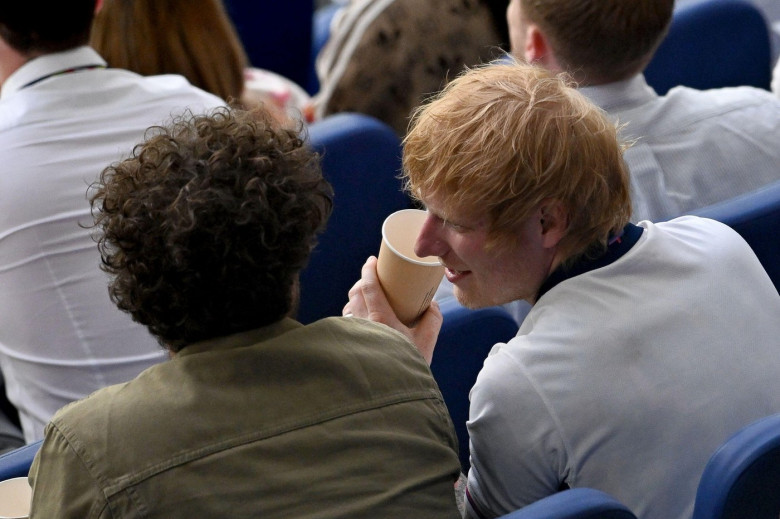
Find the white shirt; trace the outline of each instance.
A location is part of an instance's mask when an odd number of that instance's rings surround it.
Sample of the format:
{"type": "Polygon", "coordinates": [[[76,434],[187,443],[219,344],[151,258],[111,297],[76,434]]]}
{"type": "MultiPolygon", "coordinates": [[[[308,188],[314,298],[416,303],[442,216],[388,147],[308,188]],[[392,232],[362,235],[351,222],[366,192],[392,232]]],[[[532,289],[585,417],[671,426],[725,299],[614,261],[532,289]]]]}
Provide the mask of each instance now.
{"type": "Polygon", "coordinates": [[[780,60],[774,67],[773,73],[773,77],[771,87],[773,92],[780,98],[780,60]]]}
{"type": "Polygon", "coordinates": [[[164,359],[163,350],[144,328],[114,306],[107,293],[108,276],[99,269],[100,257],[88,227],[92,221],[86,190],[106,166],[129,154],[134,145],[142,141],[146,127],[162,123],[188,106],[194,111],[225,104],[219,98],[195,88],[180,76],[143,77],[125,70],[98,68],[106,64],[91,48],[83,47],[66,52],[42,56],[27,63],[7,78],[0,92],[0,323],[0,362],[9,398],[19,410],[27,442],[42,438],[44,425],[59,407],[105,386],[129,380],[145,368],[164,359]]]}
{"type": "Polygon", "coordinates": [[[708,219],[684,217],[665,223],[642,222],[640,239],[613,263],[563,280],[542,295],[511,342],[494,346],[472,390],[468,427],[471,440],[471,469],[468,476],[469,496],[488,517],[495,517],[554,493],[563,481],[571,487],[593,487],[613,495],[643,519],[690,519],[697,485],[706,462],[719,445],[745,424],[780,410],[780,295],[744,240],[727,226],[708,219]]]}
{"type": "Polygon", "coordinates": [[[658,96],[640,74],[626,81],[580,88],[581,92],[606,111],[612,119],[625,126],[621,132],[621,138],[637,141],[624,155],[630,170],[634,221],[648,220],[657,221],[673,218],[695,209],[745,193],[780,179],[780,100],[769,92],[751,87],[726,88],[701,91],[685,87],[675,87],[664,96],[658,96]]]}

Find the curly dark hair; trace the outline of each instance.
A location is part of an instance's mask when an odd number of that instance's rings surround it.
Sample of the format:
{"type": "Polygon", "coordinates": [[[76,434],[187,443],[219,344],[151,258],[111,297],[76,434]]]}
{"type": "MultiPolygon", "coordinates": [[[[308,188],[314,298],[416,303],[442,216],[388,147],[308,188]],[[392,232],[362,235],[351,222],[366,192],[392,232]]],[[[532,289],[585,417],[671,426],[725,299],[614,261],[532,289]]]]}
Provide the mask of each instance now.
{"type": "Polygon", "coordinates": [[[90,198],[104,270],[114,276],[108,288],[112,301],[146,327],[166,347],[174,352],[194,342],[269,325],[292,313],[297,301],[297,280],[332,210],[332,189],[321,173],[318,155],[306,146],[299,131],[278,128],[266,115],[222,107],[205,116],[185,115],[166,127],[150,127],[143,143],[136,146],[131,157],[106,168],[93,186],[90,198]]]}

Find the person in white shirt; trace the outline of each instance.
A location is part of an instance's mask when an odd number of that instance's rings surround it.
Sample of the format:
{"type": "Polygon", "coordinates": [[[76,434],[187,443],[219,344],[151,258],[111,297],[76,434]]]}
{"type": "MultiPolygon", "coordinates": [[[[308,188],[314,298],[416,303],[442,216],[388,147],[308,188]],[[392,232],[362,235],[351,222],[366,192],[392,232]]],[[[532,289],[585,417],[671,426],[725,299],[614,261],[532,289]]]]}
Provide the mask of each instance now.
{"type": "Polygon", "coordinates": [[[9,400],[17,407],[27,442],[42,438],[44,426],[58,408],[105,386],[129,380],[145,368],[164,359],[163,350],[145,328],[120,311],[109,300],[106,275],[100,270],[100,257],[88,227],[91,219],[87,190],[106,166],[121,159],[143,136],[148,127],[165,123],[173,116],[186,110],[197,112],[224,105],[224,101],[191,85],[181,76],[142,77],[126,70],[106,68],[106,63],[87,43],[97,0],[54,1],[16,2],[13,9],[0,9],[0,139],[0,362],[9,400]]]}
{"type": "MultiPolygon", "coordinates": [[[[733,433],[754,420],[780,411],[780,296],[749,245],[730,227],[709,219],[687,216],[660,223],[631,223],[630,182],[615,124],[562,76],[530,64],[514,63],[477,68],[459,77],[417,112],[404,143],[403,170],[409,191],[427,207],[428,215],[414,248],[419,256],[439,256],[459,302],[474,309],[523,299],[533,305],[515,338],[493,348],[471,392],[469,422],[471,466],[466,490],[466,518],[494,518],[569,487],[593,487],[615,496],[643,519],[683,519],[691,516],[698,480],[712,452],[733,433]]],[[[343,312],[383,323],[407,335],[430,361],[441,321],[434,304],[415,327],[405,328],[392,312],[376,278],[376,258],[369,258],[343,312]]]]}
{"type": "MultiPolygon", "coordinates": [[[[629,168],[633,211],[631,221],[663,221],[762,187],[780,179],[780,100],[765,90],[745,86],[702,91],[682,86],[673,88],[661,97],[648,85],[642,72],[665,36],[672,19],[675,0],[639,0],[632,2],[617,0],[511,0],[507,11],[512,53],[516,58],[539,64],[555,72],[565,71],[575,79],[584,95],[607,112],[611,119],[621,126],[621,138],[630,146],[624,155],[629,168]]],[[[504,306],[520,325],[530,309],[526,302],[516,301],[504,306]]],[[[436,296],[439,301],[452,296],[452,286],[445,281],[436,296]]],[[[774,91],[780,92],[780,70],[776,70],[774,91]]]]}
{"type": "Polygon", "coordinates": [[[698,208],[748,192],[780,179],[780,100],[765,90],[749,87],[724,88],[701,91],[685,87],[675,87],[664,96],[658,96],[646,82],[642,72],[665,35],[672,18],[674,0],[639,0],[632,2],[617,0],[511,0],[507,10],[512,53],[515,57],[539,64],[555,72],[566,71],[577,81],[583,94],[608,112],[611,118],[622,125],[621,138],[634,143],[625,154],[631,175],[633,210],[632,221],[669,219],[698,208]]]}

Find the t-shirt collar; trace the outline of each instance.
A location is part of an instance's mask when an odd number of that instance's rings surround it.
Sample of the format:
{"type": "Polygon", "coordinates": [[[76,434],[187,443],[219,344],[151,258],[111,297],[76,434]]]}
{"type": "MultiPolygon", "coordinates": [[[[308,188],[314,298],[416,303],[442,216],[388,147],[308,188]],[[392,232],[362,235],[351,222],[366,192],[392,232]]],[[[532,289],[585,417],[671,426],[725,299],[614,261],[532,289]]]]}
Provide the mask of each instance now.
{"type": "Polygon", "coordinates": [[[581,87],[577,90],[602,109],[608,112],[620,111],[624,107],[631,107],[643,104],[651,101],[659,96],[647,82],[643,74],[638,74],[626,80],[599,85],[587,86],[581,87]]]}
{"type": "Polygon", "coordinates": [[[630,223],[623,228],[622,233],[611,238],[606,251],[599,257],[592,259],[582,258],[568,268],[561,266],[556,269],[545,281],[540,288],[536,299],[537,301],[547,292],[560,283],[566,280],[593,270],[604,267],[616,261],[629,251],[640,238],[645,229],[641,227],[630,223]]]}
{"type": "Polygon", "coordinates": [[[93,49],[87,46],[82,46],[66,51],[42,55],[27,62],[9,76],[3,84],[0,90],[0,100],[17,92],[27,85],[44,77],[73,69],[78,69],[90,67],[103,67],[107,65],[104,59],[93,49]]]}
{"type": "Polygon", "coordinates": [[[175,355],[180,357],[210,351],[235,349],[255,344],[266,341],[303,326],[301,323],[290,318],[285,318],[277,322],[267,326],[230,335],[201,341],[187,345],[175,355]]]}

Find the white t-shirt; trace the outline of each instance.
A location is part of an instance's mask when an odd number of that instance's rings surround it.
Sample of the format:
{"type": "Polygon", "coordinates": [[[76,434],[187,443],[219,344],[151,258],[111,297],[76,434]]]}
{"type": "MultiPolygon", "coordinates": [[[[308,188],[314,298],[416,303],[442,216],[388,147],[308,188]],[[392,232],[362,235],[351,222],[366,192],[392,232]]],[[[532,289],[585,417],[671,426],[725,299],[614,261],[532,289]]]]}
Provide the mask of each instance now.
{"type": "Polygon", "coordinates": [[[632,221],[663,221],[759,188],[780,179],[780,101],[768,91],[749,87],[722,88],[702,91],[680,86],[673,88],[664,96],[658,96],[640,74],[626,81],[580,88],[580,92],[606,111],[611,118],[624,126],[620,133],[622,138],[636,142],[625,152],[624,157],[630,171],[633,212],[632,221]]]}
{"type": "Polygon", "coordinates": [[[731,229],[713,220],[684,217],[662,224],[640,223],[644,231],[634,246],[612,263],[563,280],[543,294],[529,313],[515,338],[493,348],[472,390],[468,427],[471,440],[471,469],[468,476],[469,511],[475,518],[474,503],[486,517],[496,517],[556,492],[564,482],[571,487],[593,487],[613,495],[643,519],[687,519],[691,516],[697,485],[706,462],[719,445],[745,424],[780,410],[780,296],[748,245],[731,229]]]}
{"type": "Polygon", "coordinates": [[[147,331],[114,306],[107,293],[108,276],[99,269],[100,257],[88,226],[92,221],[86,190],[107,165],[129,155],[134,145],[142,142],[145,130],[188,108],[195,112],[224,104],[221,99],[195,88],[180,76],[143,77],[124,70],[106,69],[104,60],[88,46],[66,52],[47,55],[28,62],[6,80],[0,92],[0,319],[0,361],[9,399],[18,407],[27,442],[42,438],[43,427],[57,409],[102,387],[129,380],[145,368],[165,358],[162,349],[147,331]]]}

